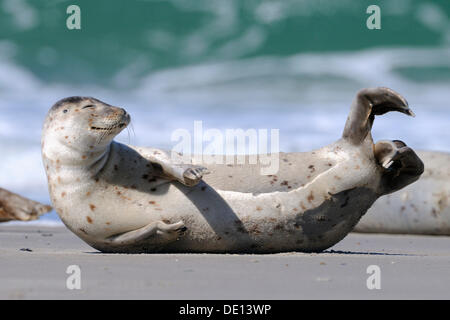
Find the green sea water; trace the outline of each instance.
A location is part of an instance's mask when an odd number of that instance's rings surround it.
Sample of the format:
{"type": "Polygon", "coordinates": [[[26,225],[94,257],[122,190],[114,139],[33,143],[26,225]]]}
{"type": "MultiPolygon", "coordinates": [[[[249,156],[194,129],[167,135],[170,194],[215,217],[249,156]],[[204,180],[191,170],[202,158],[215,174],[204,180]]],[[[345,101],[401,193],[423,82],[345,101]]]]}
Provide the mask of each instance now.
{"type": "MultiPolygon", "coordinates": [[[[450,42],[450,0],[339,0],[172,0],[168,1],[144,0],[115,1],[107,0],[27,0],[0,0],[0,47],[12,61],[28,70],[45,82],[68,83],[95,83],[103,86],[126,87],[135,85],[141,77],[157,70],[220,61],[231,61],[257,57],[283,57],[301,53],[345,52],[373,48],[421,48],[448,47],[450,42]],[[81,30],[68,30],[66,26],[67,6],[77,4],[81,10],[81,30]],[[367,6],[377,4],[381,10],[381,30],[369,30],[366,26],[367,6]],[[127,81],[117,81],[125,73],[127,81]]],[[[450,79],[450,69],[446,66],[432,66],[428,68],[400,68],[397,73],[418,81],[427,81],[431,78],[446,80],[450,79]]]]}

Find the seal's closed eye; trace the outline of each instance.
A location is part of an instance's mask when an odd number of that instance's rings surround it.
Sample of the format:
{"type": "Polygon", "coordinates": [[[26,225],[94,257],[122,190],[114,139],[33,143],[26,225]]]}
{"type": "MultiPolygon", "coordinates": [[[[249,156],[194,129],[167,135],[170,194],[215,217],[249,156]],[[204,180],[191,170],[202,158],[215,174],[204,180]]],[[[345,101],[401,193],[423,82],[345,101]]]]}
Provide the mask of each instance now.
{"type": "Polygon", "coordinates": [[[89,108],[93,108],[96,106],[94,105],[87,105],[81,108],[84,109],[89,108]]]}

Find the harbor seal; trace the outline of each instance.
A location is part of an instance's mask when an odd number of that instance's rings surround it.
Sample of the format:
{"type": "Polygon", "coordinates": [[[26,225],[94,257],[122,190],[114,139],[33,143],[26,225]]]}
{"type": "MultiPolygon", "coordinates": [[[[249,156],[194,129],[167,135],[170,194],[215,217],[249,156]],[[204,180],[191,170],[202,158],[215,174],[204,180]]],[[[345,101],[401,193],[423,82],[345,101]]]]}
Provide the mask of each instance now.
{"type": "Polygon", "coordinates": [[[374,145],[370,132],[375,116],[391,111],[398,111],[408,115],[413,115],[405,99],[389,88],[362,89],[355,98],[341,140],[313,152],[280,154],[280,171],[275,175],[260,176],[260,164],[224,165],[208,165],[209,174],[202,179],[205,170],[200,163],[174,164],[169,155],[161,150],[130,146],[113,141],[114,137],[129,124],[130,117],[124,109],[111,106],[93,98],[74,97],[61,100],[51,108],[45,120],[42,137],[42,153],[52,202],[61,219],[68,228],[94,248],[103,252],[139,253],[146,252],[256,252],[261,253],[291,251],[319,252],[335,244],[348,234],[367,210],[378,197],[397,190],[417,180],[423,170],[423,164],[414,151],[399,141],[381,141],[374,145]]]}
{"type": "Polygon", "coordinates": [[[401,190],[378,199],[361,220],[354,229],[357,232],[408,234],[443,235],[450,235],[450,153],[431,151],[417,151],[418,155],[423,161],[425,165],[425,169],[424,173],[417,182],[404,188],[401,190]]]}
{"type": "Polygon", "coordinates": [[[52,210],[52,206],[45,205],[29,199],[23,197],[19,195],[4,189],[0,187],[0,222],[5,222],[14,220],[25,221],[35,220],[39,218],[39,216],[48,212],[52,210]]]}

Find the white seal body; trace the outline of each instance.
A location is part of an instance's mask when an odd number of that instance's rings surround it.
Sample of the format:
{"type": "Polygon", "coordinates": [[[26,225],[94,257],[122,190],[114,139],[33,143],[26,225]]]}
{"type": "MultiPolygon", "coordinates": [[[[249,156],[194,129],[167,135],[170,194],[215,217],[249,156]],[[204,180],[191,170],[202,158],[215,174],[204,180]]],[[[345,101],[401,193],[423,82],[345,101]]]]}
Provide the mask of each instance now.
{"type": "MultiPolygon", "coordinates": [[[[178,240],[156,248],[150,246],[151,240],[140,245],[137,251],[156,250],[187,252],[240,252],[244,251],[265,252],[298,250],[305,251],[320,251],[341,240],[354,226],[378,196],[372,186],[377,186],[380,174],[372,159],[364,158],[356,148],[350,155],[343,151],[336,151],[337,145],[317,151],[312,159],[309,153],[280,155],[298,162],[288,171],[279,173],[276,178],[265,176],[267,189],[274,186],[269,183],[277,178],[276,184],[299,185],[291,190],[253,193],[251,188],[245,192],[215,188],[214,179],[233,179],[215,174],[214,169],[199,185],[188,187],[176,182],[154,177],[148,161],[142,155],[156,150],[131,147],[113,142],[101,171],[92,175],[75,171],[58,176],[62,180],[54,185],[52,200],[65,224],[74,232],[91,245],[103,251],[115,251],[115,246],[97,241],[160,221],[171,224],[182,220],[187,229],[178,240]],[[309,162],[317,163],[320,156],[326,170],[313,175],[304,174],[304,179],[293,179],[290,171],[308,171],[309,162]]],[[[247,176],[235,175],[236,179],[249,180],[247,176]]],[[[119,251],[124,250],[118,246],[119,251]]]]}
{"type": "Polygon", "coordinates": [[[113,138],[129,123],[130,118],[124,109],[111,106],[93,98],[72,97],[60,101],[51,108],[44,125],[42,140],[43,161],[47,174],[51,199],[56,210],[67,227],[93,247],[104,252],[250,252],[321,251],[335,244],[350,232],[362,216],[379,196],[395,191],[417,179],[423,171],[423,165],[413,151],[400,141],[383,141],[374,145],[370,133],[374,115],[393,110],[410,113],[406,101],[390,89],[378,88],[361,90],[354,102],[342,138],[328,146],[312,152],[279,154],[280,161],[279,172],[274,175],[260,175],[260,165],[218,165],[208,166],[210,173],[200,180],[205,170],[197,164],[174,164],[166,153],[160,150],[130,146],[114,142],[113,138]]]}

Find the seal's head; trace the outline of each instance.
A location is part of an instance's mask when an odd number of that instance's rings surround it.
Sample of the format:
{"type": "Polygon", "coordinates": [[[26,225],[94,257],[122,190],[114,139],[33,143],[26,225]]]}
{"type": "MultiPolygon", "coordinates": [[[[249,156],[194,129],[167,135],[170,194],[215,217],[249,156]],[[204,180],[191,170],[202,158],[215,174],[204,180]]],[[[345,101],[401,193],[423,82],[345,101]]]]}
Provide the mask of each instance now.
{"type": "Polygon", "coordinates": [[[130,123],[130,116],[123,108],[115,107],[94,98],[88,97],[70,97],[58,101],[49,111],[45,120],[42,141],[43,146],[48,143],[55,145],[63,145],[79,152],[94,152],[104,149],[111,142],[113,138],[125,128],[130,123]]]}

